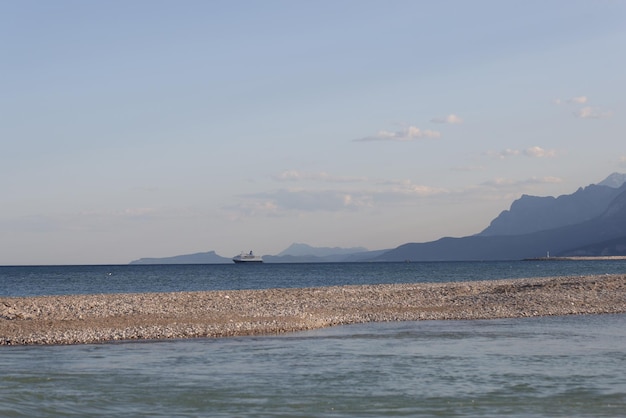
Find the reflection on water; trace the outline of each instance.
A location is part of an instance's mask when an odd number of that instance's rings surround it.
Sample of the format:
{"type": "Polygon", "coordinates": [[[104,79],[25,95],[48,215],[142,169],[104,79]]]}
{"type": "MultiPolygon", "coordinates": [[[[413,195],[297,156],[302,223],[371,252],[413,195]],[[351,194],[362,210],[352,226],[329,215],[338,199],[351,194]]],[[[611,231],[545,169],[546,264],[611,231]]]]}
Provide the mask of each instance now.
{"type": "Polygon", "coordinates": [[[278,336],[49,347],[5,347],[0,350],[0,416],[109,416],[115,414],[142,416],[417,416],[510,416],[517,417],[562,416],[620,416],[626,408],[626,375],[622,372],[626,359],[626,315],[604,315],[470,321],[433,321],[353,325],[278,336]]]}

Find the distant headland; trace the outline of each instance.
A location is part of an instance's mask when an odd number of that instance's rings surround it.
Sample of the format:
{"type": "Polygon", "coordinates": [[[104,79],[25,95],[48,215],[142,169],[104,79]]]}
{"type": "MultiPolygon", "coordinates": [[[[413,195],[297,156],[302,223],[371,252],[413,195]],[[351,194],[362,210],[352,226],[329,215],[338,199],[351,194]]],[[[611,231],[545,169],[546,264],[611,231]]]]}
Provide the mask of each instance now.
{"type": "Polygon", "coordinates": [[[551,257],[548,256],[544,257],[540,257],[523,259],[526,261],[578,261],[611,260],[626,260],[626,256],[581,256],[559,257],[551,257]]]}

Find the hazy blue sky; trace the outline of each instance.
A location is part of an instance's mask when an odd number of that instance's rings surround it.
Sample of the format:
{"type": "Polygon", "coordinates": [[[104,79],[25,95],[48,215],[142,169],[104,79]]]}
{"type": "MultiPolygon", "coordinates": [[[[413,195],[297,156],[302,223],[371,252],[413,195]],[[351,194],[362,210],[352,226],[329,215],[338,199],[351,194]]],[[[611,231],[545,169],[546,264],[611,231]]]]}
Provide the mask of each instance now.
{"type": "Polygon", "coordinates": [[[126,263],[139,257],[158,257],[213,250],[226,257],[251,249],[260,254],[277,254],[295,241],[317,246],[392,248],[401,244],[478,233],[522,194],[557,196],[600,181],[613,172],[626,172],[626,1],[362,1],[185,1],[56,1],[0,0],[0,191],[0,264],[57,264],[126,263]]]}

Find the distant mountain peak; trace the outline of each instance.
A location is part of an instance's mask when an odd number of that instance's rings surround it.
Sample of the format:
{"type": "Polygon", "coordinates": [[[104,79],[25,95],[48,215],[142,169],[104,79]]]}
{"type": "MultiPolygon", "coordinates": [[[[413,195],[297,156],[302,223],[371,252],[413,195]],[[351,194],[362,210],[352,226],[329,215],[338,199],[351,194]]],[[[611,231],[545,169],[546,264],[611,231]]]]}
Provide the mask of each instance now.
{"type": "Polygon", "coordinates": [[[605,186],[613,188],[620,188],[625,182],[626,184],[626,174],[614,172],[615,173],[610,174],[606,179],[599,183],[598,184],[598,185],[605,186]]]}
{"type": "Polygon", "coordinates": [[[548,198],[526,197],[517,201],[511,206],[511,210],[502,212],[491,224],[489,228],[479,235],[457,238],[443,238],[436,241],[404,244],[375,258],[375,261],[511,260],[541,257],[548,251],[555,256],[577,256],[626,255],[626,182],[619,189],[603,185],[592,185],[582,188],[570,195],[563,195],[556,198],[548,198]]]}
{"type": "Polygon", "coordinates": [[[129,262],[131,264],[219,264],[230,263],[233,261],[229,258],[221,257],[214,252],[214,251],[213,251],[199,253],[189,254],[167,257],[151,258],[143,258],[129,262]]]}
{"type": "Polygon", "coordinates": [[[369,251],[366,248],[362,247],[345,248],[335,247],[313,247],[307,244],[299,243],[293,243],[285,250],[278,254],[278,256],[309,256],[324,257],[334,255],[345,255],[369,251]]]}
{"type": "Polygon", "coordinates": [[[571,225],[586,221],[601,215],[617,195],[621,193],[620,187],[625,184],[626,174],[614,173],[598,185],[592,184],[586,187],[580,187],[575,193],[556,197],[549,196],[543,197],[523,195],[512,203],[510,209],[502,212],[496,218],[492,220],[489,226],[477,235],[484,236],[509,235],[519,235],[571,225]]]}

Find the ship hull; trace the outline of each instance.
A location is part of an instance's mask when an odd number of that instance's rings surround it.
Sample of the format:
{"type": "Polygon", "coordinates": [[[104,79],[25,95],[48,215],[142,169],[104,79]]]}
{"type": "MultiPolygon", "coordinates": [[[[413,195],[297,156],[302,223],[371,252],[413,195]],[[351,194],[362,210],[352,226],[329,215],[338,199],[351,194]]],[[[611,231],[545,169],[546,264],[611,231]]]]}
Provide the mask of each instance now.
{"type": "Polygon", "coordinates": [[[263,261],[261,256],[259,256],[255,255],[251,250],[248,254],[243,252],[239,255],[238,255],[233,258],[233,262],[238,263],[244,264],[245,263],[262,263],[263,261]]]}

